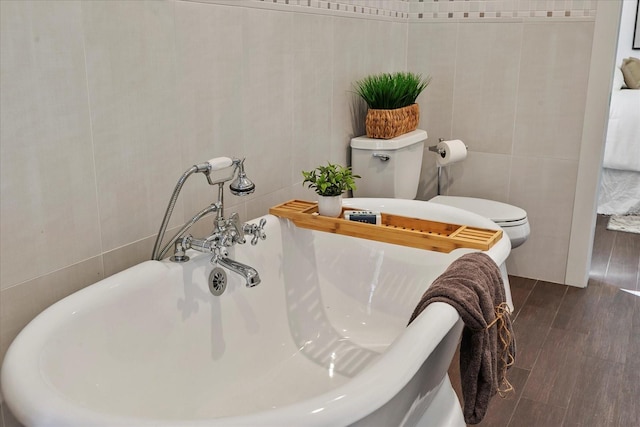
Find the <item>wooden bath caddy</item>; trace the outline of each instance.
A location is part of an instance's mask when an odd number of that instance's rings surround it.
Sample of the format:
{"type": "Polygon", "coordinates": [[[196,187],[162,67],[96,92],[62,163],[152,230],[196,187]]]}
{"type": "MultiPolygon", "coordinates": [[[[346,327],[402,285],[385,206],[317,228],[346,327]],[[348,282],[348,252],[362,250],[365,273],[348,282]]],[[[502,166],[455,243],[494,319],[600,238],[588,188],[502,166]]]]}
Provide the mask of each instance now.
{"type": "MultiPolygon", "coordinates": [[[[342,219],[343,214],[338,218],[319,216],[317,203],[300,200],[291,200],[282,204],[270,208],[269,213],[276,216],[289,219],[298,227],[328,232],[422,249],[448,253],[457,248],[467,248],[483,250],[487,250],[502,238],[502,230],[494,230],[440,222],[381,213],[381,226],[342,219]]],[[[342,208],[342,214],[347,210],[360,210],[356,208],[342,208]]]]}

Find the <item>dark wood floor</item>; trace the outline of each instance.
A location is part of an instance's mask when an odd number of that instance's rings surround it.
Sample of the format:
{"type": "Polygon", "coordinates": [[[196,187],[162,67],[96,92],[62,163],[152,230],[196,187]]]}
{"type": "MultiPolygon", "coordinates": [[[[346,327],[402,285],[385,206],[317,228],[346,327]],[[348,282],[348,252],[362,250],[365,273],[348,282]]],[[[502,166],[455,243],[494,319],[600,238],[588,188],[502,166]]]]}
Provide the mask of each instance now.
{"type": "MultiPolygon", "coordinates": [[[[587,288],[582,289],[511,276],[511,286],[516,310],[513,317],[518,349],[516,365],[508,373],[516,392],[505,399],[495,397],[481,426],[538,427],[577,426],[583,427],[640,426],[640,298],[621,289],[640,290],[640,234],[606,231],[606,217],[599,217],[594,246],[591,277],[587,288]]],[[[19,425],[7,410],[2,406],[5,427],[13,427],[19,425]]],[[[454,386],[458,389],[459,377],[456,358],[450,371],[454,386]]]]}
{"type": "MultiPolygon", "coordinates": [[[[510,279],[515,304],[514,330],[517,340],[517,361],[508,376],[517,391],[504,400],[497,396],[492,400],[487,415],[479,426],[540,427],[569,426],[594,427],[623,426],[640,426],[640,297],[621,289],[640,290],[640,235],[606,230],[607,217],[599,217],[594,244],[591,275],[587,288],[582,289],[516,277],[510,279]]],[[[450,372],[455,388],[459,383],[457,364],[459,360],[454,360],[450,372]]]]}
{"type": "Polygon", "coordinates": [[[606,226],[610,217],[598,214],[590,274],[590,278],[606,284],[636,291],[640,291],[640,234],[607,230],[606,226]]]}

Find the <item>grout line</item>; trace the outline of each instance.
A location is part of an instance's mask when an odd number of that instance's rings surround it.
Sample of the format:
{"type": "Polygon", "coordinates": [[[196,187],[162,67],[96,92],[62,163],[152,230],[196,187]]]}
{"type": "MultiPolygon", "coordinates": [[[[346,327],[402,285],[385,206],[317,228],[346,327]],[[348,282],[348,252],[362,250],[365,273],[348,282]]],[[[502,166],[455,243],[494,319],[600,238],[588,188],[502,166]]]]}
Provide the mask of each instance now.
{"type": "Polygon", "coordinates": [[[100,195],[98,181],[96,157],[96,148],[94,134],[94,122],[91,99],[87,58],[86,35],[84,18],[85,14],[85,7],[80,3],[80,15],[82,34],[83,55],[85,71],[85,80],[87,95],[87,110],[89,122],[90,139],[94,185],[97,220],[97,232],[99,243],[100,251],[98,255],[100,258],[100,267],[103,278],[105,274],[104,255],[104,243],[102,227],[102,218],[100,206],[100,195]]]}
{"type": "Polygon", "coordinates": [[[637,269],[636,282],[636,291],[640,291],[640,256],[639,256],[637,269]]]}
{"type": "MultiPolygon", "coordinates": [[[[575,388],[575,385],[578,379],[576,379],[571,388],[571,390],[569,393],[569,398],[566,407],[564,408],[564,412],[562,417],[561,426],[563,426],[569,409],[571,404],[571,402],[575,388]]],[[[560,303],[551,323],[552,326],[554,324],[558,314],[564,303],[568,289],[568,286],[565,285],[565,291],[560,301],[560,303]]],[[[550,326],[549,333],[552,327],[550,326]]],[[[589,332],[588,334],[590,334],[590,330],[589,332]]],[[[579,357],[581,356],[583,355],[579,355],[579,357]]],[[[546,343],[546,337],[545,340],[546,343]]],[[[537,364],[537,358],[536,361],[537,364]]],[[[548,333],[547,336],[548,338],[548,333]]],[[[534,365],[535,367],[535,362],[534,365]]]]}
{"type": "MultiPolygon", "coordinates": [[[[521,391],[520,395],[517,400],[505,425],[505,427],[509,426],[513,420],[515,414],[522,399],[523,394],[521,391]]],[[[527,370],[530,372],[527,376],[527,378],[522,387],[524,391],[524,389],[529,380],[529,378],[531,374],[531,370],[527,370]]]]}
{"type": "MultiPolygon", "coordinates": [[[[522,386],[522,390],[515,404],[507,422],[505,427],[508,427],[511,423],[519,405],[522,398],[524,389],[525,389],[531,375],[532,369],[529,368],[527,378],[522,386]]],[[[537,285],[539,281],[537,279],[529,292],[516,316],[512,322],[514,324],[519,316],[520,312],[524,309],[533,291],[537,285]]],[[[535,365],[535,361],[532,367],[535,365]]]]}
{"type": "Polygon", "coordinates": [[[516,320],[519,316],[522,310],[527,303],[529,299],[531,294],[535,288],[538,282],[538,280],[535,280],[533,287],[531,289],[524,300],[522,304],[522,307],[517,312],[516,316],[512,319],[512,323],[516,321],[516,320]]]}
{"type": "MultiPolygon", "coordinates": [[[[568,289],[568,285],[561,285],[565,287],[564,291],[552,320],[551,321],[544,338],[540,344],[539,351],[532,365],[526,380],[522,386],[522,391],[515,405],[508,422],[507,423],[507,427],[510,425],[522,399],[523,399],[523,395],[531,375],[537,364],[538,360],[541,356],[542,350],[547,340],[553,325],[563,303],[568,289]]],[[[526,306],[530,296],[538,285],[540,281],[536,279],[536,282],[522,305],[521,311],[526,306]]],[[[565,408],[565,415],[568,408],[565,408]]],[[[515,322],[518,316],[516,316],[515,322]]],[[[564,414],[563,419],[564,421],[564,414]]]]}
{"type": "MultiPolygon", "coordinates": [[[[456,26],[455,41],[456,39],[455,49],[453,75],[453,83],[451,93],[452,100],[451,101],[451,117],[449,129],[449,136],[453,137],[454,120],[455,108],[455,92],[458,67],[459,48],[460,42],[460,25],[459,22],[456,26]]],[[[447,196],[448,194],[449,178],[447,175],[447,196]]]]}
{"type": "Polygon", "coordinates": [[[609,272],[611,261],[616,243],[617,237],[617,233],[614,232],[613,236],[613,240],[611,246],[602,278],[602,282],[603,284],[607,284],[607,276],[609,272]]]}
{"type": "Polygon", "coordinates": [[[564,412],[561,424],[561,427],[565,425],[565,422],[567,418],[568,411],[571,406],[571,404],[573,397],[573,392],[575,388],[575,383],[571,390],[571,395],[570,395],[567,403],[567,407],[565,408],[565,412],[564,412]]]}
{"type": "Polygon", "coordinates": [[[518,62],[517,68],[518,72],[517,74],[516,89],[514,107],[513,124],[511,132],[511,148],[509,156],[508,178],[507,181],[506,197],[508,202],[512,204],[511,193],[513,166],[513,159],[515,154],[517,125],[518,121],[518,102],[521,90],[521,78],[523,54],[522,52],[524,43],[524,25],[520,25],[520,38],[518,62]]]}

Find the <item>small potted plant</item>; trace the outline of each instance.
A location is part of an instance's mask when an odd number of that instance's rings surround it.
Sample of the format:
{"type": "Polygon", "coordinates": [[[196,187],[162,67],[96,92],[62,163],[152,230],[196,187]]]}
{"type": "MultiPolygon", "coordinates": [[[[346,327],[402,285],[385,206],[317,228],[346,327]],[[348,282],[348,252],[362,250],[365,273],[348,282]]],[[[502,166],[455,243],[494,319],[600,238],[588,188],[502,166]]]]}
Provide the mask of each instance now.
{"type": "Polygon", "coordinates": [[[428,75],[425,79],[419,74],[408,72],[396,72],[371,75],[355,83],[356,93],[362,97],[367,104],[368,110],[365,123],[367,136],[371,138],[390,139],[416,129],[419,121],[419,107],[415,100],[432,80],[428,75]]]}
{"type": "Polygon", "coordinates": [[[312,189],[318,194],[318,210],[320,215],[326,216],[337,217],[341,214],[342,208],[342,194],[347,191],[356,189],[355,182],[355,178],[361,177],[352,173],[351,167],[346,167],[328,162],[327,166],[320,166],[313,170],[309,171],[301,171],[304,178],[303,185],[305,184],[312,189]]]}

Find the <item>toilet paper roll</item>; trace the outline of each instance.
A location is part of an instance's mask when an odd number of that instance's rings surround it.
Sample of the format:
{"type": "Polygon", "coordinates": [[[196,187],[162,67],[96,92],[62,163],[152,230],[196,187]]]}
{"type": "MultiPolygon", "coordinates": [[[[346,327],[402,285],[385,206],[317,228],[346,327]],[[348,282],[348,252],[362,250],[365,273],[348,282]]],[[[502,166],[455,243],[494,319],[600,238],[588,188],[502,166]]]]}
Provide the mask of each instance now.
{"type": "Polygon", "coordinates": [[[467,149],[465,144],[460,140],[451,140],[447,141],[443,141],[439,142],[437,146],[439,154],[437,157],[437,165],[442,166],[461,161],[465,159],[467,155],[467,149]]]}

